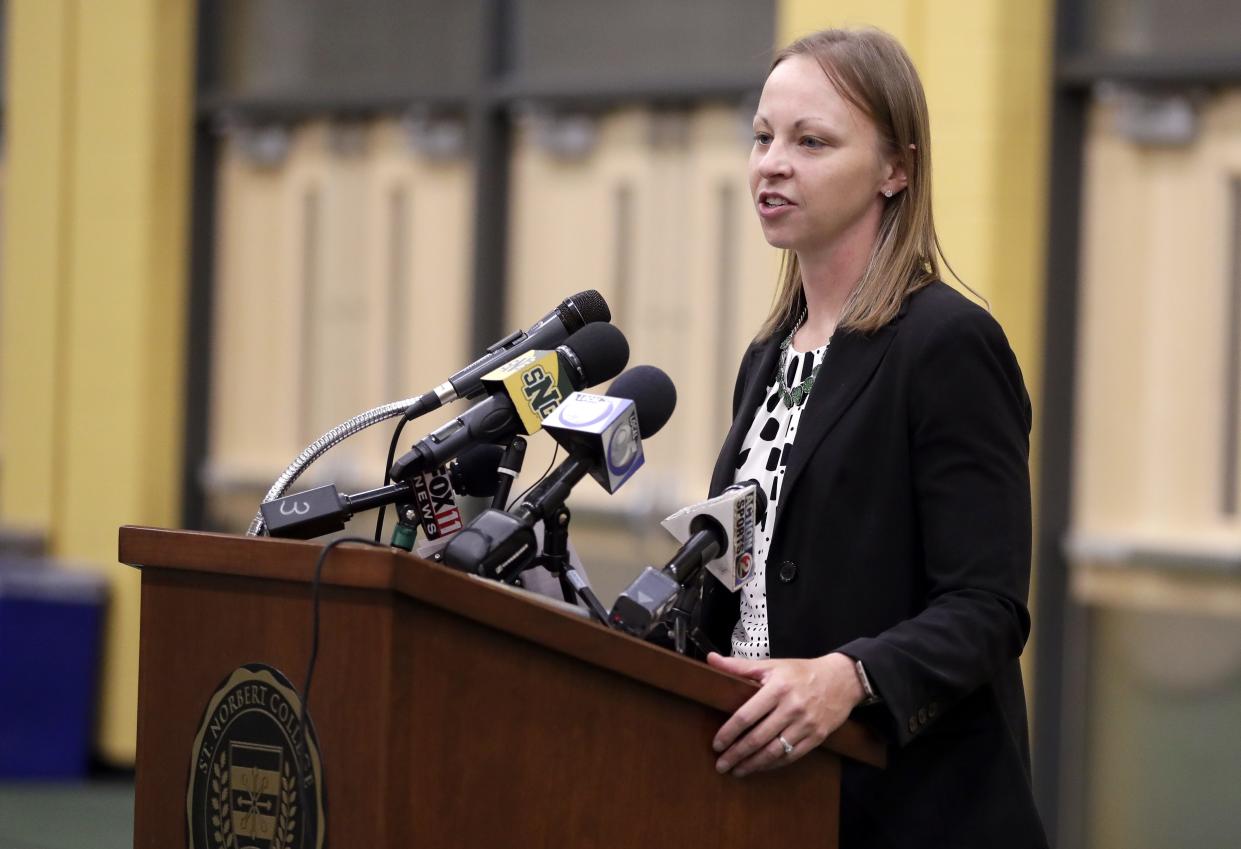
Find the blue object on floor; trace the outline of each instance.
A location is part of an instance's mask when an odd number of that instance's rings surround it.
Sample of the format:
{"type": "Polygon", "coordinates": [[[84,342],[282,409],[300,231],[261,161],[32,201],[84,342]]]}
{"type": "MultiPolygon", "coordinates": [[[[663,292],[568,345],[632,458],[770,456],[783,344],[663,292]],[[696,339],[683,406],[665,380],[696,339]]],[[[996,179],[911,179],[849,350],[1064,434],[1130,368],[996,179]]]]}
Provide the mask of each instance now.
{"type": "Polygon", "coordinates": [[[91,733],[97,685],[102,615],[106,591],[103,579],[91,573],[11,561],[0,564],[0,778],[77,778],[85,775],[89,761],[91,733]]]}

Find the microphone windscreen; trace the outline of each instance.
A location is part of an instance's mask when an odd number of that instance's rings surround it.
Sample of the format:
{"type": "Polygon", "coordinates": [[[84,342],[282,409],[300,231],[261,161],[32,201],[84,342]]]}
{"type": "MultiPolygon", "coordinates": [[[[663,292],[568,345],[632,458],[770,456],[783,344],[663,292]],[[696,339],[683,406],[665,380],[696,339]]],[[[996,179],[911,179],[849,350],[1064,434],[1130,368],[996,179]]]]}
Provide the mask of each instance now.
{"type": "Polygon", "coordinates": [[[575,354],[585,379],[584,387],[593,386],[616,377],[626,366],[629,356],[629,347],[624,335],[619,329],[608,323],[596,322],[587,325],[569,336],[563,345],[575,354]]]}
{"type": "Polygon", "coordinates": [[[453,462],[450,467],[450,480],[453,488],[458,494],[479,497],[492,497],[499,487],[498,467],[504,452],[503,446],[490,443],[479,443],[463,451],[453,462]]]}
{"type": "Polygon", "coordinates": [[[610,323],[611,317],[610,310],[605,300],[597,290],[592,289],[580,292],[566,299],[558,309],[562,323],[568,328],[572,328],[598,322],[610,323]]]}
{"type": "Polygon", "coordinates": [[[658,432],[666,423],[675,409],[677,397],[675,386],[667,374],[657,367],[649,365],[638,365],[619,376],[611,385],[606,394],[613,397],[626,398],[633,401],[637,411],[641,438],[646,439],[658,432]]]}

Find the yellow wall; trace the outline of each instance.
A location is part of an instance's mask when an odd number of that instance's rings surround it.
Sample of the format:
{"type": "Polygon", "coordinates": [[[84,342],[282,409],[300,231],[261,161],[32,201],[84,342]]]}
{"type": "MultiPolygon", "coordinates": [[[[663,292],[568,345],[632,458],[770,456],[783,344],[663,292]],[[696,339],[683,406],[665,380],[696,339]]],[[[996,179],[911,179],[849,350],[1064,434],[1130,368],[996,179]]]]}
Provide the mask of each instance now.
{"type": "MultiPolygon", "coordinates": [[[[412,146],[408,128],[391,116],[360,123],[307,120],[288,129],[288,153],[278,162],[259,162],[247,154],[238,130],[224,133],[217,162],[216,265],[209,457],[203,471],[214,527],[242,533],[253,517],[257,503],[290,460],[322,433],[360,412],[435,386],[476,354],[468,350],[469,278],[472,169],[465,154],[434,159],[412,146]]],[[[351,492],[379,485],[392,424],[375,426],[331,449],[294,484],[294,491],[330,481],[351,492]]],[[[426,432],[460,410],[449,406],[419,421],[409,434],[426,432]]]]}
{"type": "Polygon", "coordinates": [[[136,731],[138,575],[115,561],[117,526],[126,522],[170,526],[178,522],[189,146],[191,141],[193,3],[162,0],[115,0],[105,3],[64,0],[17,0],[8,4],[7,189],[5,196],[0,323],[0,523],[46,533],[52,554],[108,575],[113,589],[105,645],[99,738],[102,755],[117,762],[132,761],[136,731]]]}
{"type": "MultiPolygon", "coordinates": [[[[660,518],[703,497],[728,420],[737,363],[769,307],[778,257],[756,226],[745,180],[751,116],[731,104],[702,103],[677,113],[634,106],[605,113],[597,118],[595,147],[580,158],[560,156],[542,147],[533,128],[521,125],[515,133],[511,193],[508,326],[521,326],[562,293],[582,288],[586,281],[608,300],[614,323],[625,332],[630,348],[630,364],[651,363],[667,371],[677,388],[677,413],[644,448],[647,466],[614,496],[593,485],[574,490],[574,505],[603,512],[624,512],[655,529],[660,518]],[[726,274],[736,289],[730,294],[720,289],[726,274]],[[620,198],[628,197],[628,215],[622,216],[620,198]]],[[[540,471],[552,460],[553,440],[531,439],[525,468],[540,471]]],[[[638,572],[642,564],[634,559],[629,568],[638,572]]]]}
{"type": "Polygon", "coordinates": [[[1053,3],[1049,0],[1017,3],[1000,0],[956,0],[950,4],[925,0],[784,0],[778,4],[777,34],[780,45],[824,27],[873,25],[893,34],[905,46],[922,76],[931,116],[936,224],[949,261],[964,282],[987,298],[1017,353],[1032,395],[1037,396],[1041,381],[1042,310],[1045,202],[1053,3]]]}

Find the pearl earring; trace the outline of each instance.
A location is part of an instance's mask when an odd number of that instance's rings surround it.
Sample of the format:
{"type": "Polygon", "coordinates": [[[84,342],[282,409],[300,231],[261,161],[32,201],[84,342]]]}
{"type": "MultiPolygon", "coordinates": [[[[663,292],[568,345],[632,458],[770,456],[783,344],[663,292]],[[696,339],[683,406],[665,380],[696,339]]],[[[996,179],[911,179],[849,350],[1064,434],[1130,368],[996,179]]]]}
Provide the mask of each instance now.
{"type": "Polygon", "coordinates": [[[886,189],[883,193],[885,197],[890,198],[893,196],[893,191],[890,189],[886,189]]]}

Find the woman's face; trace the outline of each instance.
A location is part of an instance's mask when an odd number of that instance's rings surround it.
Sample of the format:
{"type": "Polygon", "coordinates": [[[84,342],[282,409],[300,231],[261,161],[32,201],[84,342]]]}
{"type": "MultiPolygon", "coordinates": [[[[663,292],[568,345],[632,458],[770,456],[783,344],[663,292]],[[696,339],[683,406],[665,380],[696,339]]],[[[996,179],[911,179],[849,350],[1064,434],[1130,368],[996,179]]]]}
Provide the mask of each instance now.
{"type": "Polygon", "coordinates": [[[881,154],[877,131],[869,119],[837,92],[813,58],[793,55],[775,67],[766,80],[754,120],[755,139],[749,162],[749,184],[767,241],[774,246],[793,250],[805,257],[844,248],[869,251],[877,234],[883,206],[883,189],[900,189],[891,166],[881,154]]]}

